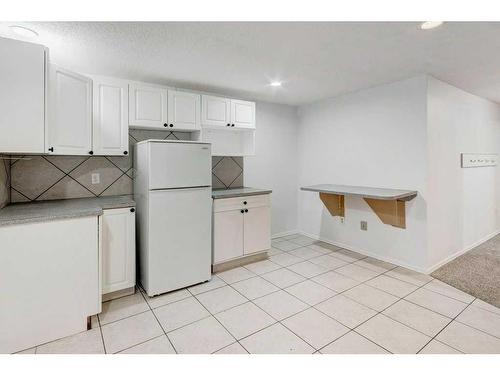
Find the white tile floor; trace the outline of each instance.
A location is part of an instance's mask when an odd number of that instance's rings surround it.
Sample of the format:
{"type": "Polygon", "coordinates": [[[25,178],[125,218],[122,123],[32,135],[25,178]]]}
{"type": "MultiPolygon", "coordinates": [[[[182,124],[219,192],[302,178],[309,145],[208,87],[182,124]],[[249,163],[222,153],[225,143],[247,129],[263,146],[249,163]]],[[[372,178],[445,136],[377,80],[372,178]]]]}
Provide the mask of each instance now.
{"type": "Polygon", "coordinates": [[[294,235],[274,240],[270,259],[217,274],[210,282],[149,299],[140,290],[134,295],[106,302],[92,330],[23,351],[23,353],[223,353],[419,353],[427,354],[448,353],[500,353],[500,310],[429,276],[421,274],[299,235],[294,235]]]}

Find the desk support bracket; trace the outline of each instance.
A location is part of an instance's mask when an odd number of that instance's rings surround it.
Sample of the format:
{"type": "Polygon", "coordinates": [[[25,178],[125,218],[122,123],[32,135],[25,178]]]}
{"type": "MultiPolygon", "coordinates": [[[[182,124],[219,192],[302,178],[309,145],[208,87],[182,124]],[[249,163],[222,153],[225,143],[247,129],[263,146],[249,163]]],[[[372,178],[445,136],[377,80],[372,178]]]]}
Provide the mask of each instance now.
{"type": "Polygon", "coordinates": [[[345,217],[344,195],[340,195],[320,192],[319,194],[320,198],[332,216],[338,216],[345,217]]]}
{"type": "Polygon", "coordinates": [[[405,200],[382,200],[370,198],[363,198],[365,201],[380,219],[383,223],[404,229],[406,228],[405,211],[405,200]]]}

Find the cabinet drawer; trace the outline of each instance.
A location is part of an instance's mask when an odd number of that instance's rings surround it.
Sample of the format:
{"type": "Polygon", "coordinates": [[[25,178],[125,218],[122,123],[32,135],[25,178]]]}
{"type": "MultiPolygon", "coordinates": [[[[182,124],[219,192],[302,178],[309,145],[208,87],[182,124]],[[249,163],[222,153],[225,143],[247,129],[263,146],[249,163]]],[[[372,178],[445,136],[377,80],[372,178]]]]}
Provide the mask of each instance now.
{"type": "Polygon", "coordinates": [[[238,209],[259,207],[266,206],[270,206],[270,198],[269,194],[264,194],[262,195],[246,196],[231,198],[223,198],[214,200],[214,212],[219,212],[238,209]],[[248,202],[245,205],[244,202],[248,202]]]}

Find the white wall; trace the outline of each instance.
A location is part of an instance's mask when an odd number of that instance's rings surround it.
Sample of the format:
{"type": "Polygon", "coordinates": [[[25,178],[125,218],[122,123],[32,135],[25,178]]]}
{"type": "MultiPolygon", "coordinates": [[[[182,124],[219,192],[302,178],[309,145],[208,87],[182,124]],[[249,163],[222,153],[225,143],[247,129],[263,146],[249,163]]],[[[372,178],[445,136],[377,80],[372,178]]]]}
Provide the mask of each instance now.
{"type": "Polygon", "coordinates": [[[500,105],[473,95],[433,78],[428,78],[428,158],[429,184],[428,212],[429,267],[434,268],[492,235],[500,229],[500,219],[498,210],[500,194],[500,174],[497,167],[472,168],[464,169],[460,167],[460,156],[461,152],[472,153],[500,153],[500,105]]]}
{"type": "Polygon", "coordinates": [[[376,87],[299,107],[298,151],[299,155],[299,186],[326,183],[418,190],[418,196],[406,204],[407,230],[383,224],[362,199],[347,197],[345,223],[341,225],[339,217],[331,217],[315,192],[299,192],[299,229],[303,232],[363,253],[415,269],[424,270],[426,266],[426,140],[426,77],[421,76],[415,78],[376,87]],[[368,221],[368,232],[360,231],[360,220],[368,221]]]}
{"type": "Polygon", "coordinates": [[[297,116],[296,107],[260,102],[256,103],[256,156],[245,157],[244,164],[244,182],[245,186],[261,188],[269,188],[273,190],[271,197],[272,203],[272,235],[278,235],[297,231],[297,198],[298,194],[297,181],[297,116]]]}

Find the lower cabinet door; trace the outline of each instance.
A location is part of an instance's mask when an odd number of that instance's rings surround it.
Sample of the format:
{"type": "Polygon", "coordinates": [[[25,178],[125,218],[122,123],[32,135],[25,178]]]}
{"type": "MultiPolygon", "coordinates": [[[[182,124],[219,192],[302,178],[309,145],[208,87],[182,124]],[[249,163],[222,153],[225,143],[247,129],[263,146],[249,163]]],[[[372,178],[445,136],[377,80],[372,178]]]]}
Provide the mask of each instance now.
{"type": "Polygon", "coordinates": [[[0,227],[0,353],[10,353],[40,345],[44,343],[84,331],[87,326],[87,317],[101,312],[99,281],[98,242],[98,221],[96,216],[85,217],[5,226],[0,227]]]}
{"type": "Polygon", "coordinates": [[[214,213],[214,263],[218,263],[235,258],[243,256],[243,226],[244,214],[239,210],[234,210],[214,213]]]}
{"type": "Polygon", "coordinates": [[[243,249],[245,255],[269,249],[271,246],[270,221],[270,206],[262,206],[264,207],[249,208],[247,213],[246,211],[244,215],[244,242],[243,249]]]}
{"type": "Polygon", "coordinates": [[[104,294],[128,288],[135,286],[135,213],[131,211],[131,207],[130,208],[116,209],[104,210],[102,220],[102,293],[104,294]]]}

